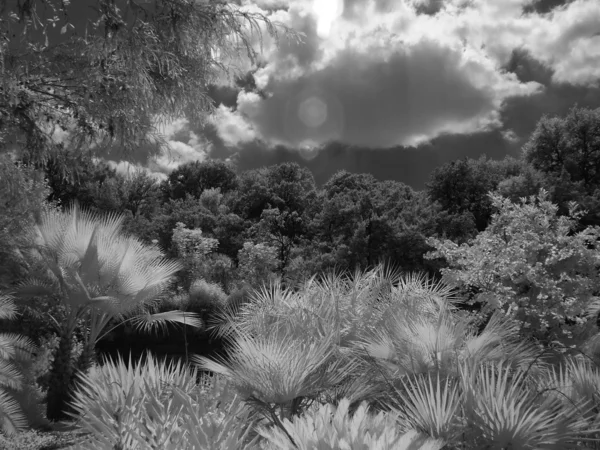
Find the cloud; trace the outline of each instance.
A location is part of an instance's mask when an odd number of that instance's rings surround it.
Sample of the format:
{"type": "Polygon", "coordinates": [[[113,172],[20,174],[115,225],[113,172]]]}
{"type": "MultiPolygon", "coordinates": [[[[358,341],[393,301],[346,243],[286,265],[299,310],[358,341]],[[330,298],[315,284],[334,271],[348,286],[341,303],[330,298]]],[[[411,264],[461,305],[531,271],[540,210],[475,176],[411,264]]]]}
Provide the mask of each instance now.
{"type": "Polygon", "coordinates": [[[163,173],[158,172],[154,172],[150,169],[139,164],[134,164],[127,161],[121,161],[117,162],[112,160],[108,160],[107,163],[110,167],[118,173],[125,176],[130,176],[135,173],[139,171],[144,171],[158,182],[162,181],[168,177],[163,173]]]}
{"type": "Polygon", "coordinates": [[[301,44],[283,38],[277,43],[265,34],[258,70],[249,71],[237,88],[217,86],[209,92],[218,106],[214,117],[205,125],[176,121],[166,133],[173,147],[171,157],[162,154],[151,169],[166,173],[182,162],[212,158],[233,158],[241,170],[286,161],[303,162],[321,181],[339,169],[371,172],[379,178],[398,179],[422,188],[428,172],[438,164],[463,156],[477,157],[485,152],[494,158],[516,153],[543,113],[564,114],[576,101],[582,106],[600,106],[600,40],[600,1],[588,0],[345,0],[343,10],[322,13],[312,0],[244,0],[240,3],[249,11],[260,12],[305,34],[301,44]]]}
{"type": "MultiPolygon", "coordinates": [[[[454,0],[434,14],[418,14],[415,8],[424,2],[346,0],[344,11],[338,11],[328,34],[318,33],[322,17],[312,1],[291,1],[288,9],[276,13],[280,21],[307,34],[304,43],[297,45],[288,43],[268,49],[264,65],[254,75],[257,88],[266,93],[266,98],[253,94],[239,95],[236,110],[231,110],[227,123],[236,123],[240,133],[250,130],[269,145],[318,146],[331,141],[376,148],[418,144],[448,133],[468,134],[501,127],[500,112],[503,103],[511,97],[532,95],[543,89],[536,81],[523,82],[513,73],[502,70],[497,55],[491,56],[481,46],[475,47],[465,43],[463,29],[456,25],[456,15],[470,17],[463,4],[454,0]]],[[[521,14],[524,0],[503,0],[505,14],[521,14]]],[[[487,12],[489,17],[497,17],[496,9],[479,2],[479,9],[487,12]]],[[[251,141],[248,131],[245,141],[251,141]]]]}
{"type": "MultiPolygon", "coordinates": [[[[247,142],[254,140],[257,136],[251,124],[247,121],[240,114],[236,114],[233,109],[223,105],[219,105],[216,110],[214,116],[211,117],[211,122],[216,129],[219,137],[226,146],[235,147],[240,143],[247,142]]],[[[240,95],[250,95],[242,92],[240,95]]]]}
{"type": "Polygon", "coordinates": [[[178,119],[178,120],[162,124],[159,128],[160,133],[163,135],[168,144],[168,149],[161,152],[160,154],[149,159],[148,163],[148,167],[152,172],[168,174],[180,165],[188,162],[205,160],[212,149],[212,143],[202,136],[193,131],[190,127],[190,122],[186,119],[178,119]]]}

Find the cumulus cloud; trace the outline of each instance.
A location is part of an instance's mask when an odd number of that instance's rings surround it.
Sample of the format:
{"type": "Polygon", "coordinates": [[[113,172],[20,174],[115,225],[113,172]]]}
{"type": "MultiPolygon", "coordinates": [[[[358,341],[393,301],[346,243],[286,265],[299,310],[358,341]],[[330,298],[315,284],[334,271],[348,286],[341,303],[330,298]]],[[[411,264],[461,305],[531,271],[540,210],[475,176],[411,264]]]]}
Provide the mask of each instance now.
{"type": "MultiPolygon", "coordinates": [[[[214,122],[224,143],[248,142],[257,137],[272,145],[316,146],[333,141],[359,146],[382,147],[419,144],[446,133],[468,134],[500,127],[500,111],[504,100],[516,96],[526,96],[540,92],[543,87],[535,81],[523,82],[514,74],[502,70],[498,59],[508,59],[514,48],[497,49],[492,56],[482,47],[469,44],[465,34],[466,24],[476,12],[475,8],[457,0],[452,0],[443,7],[434,2],[438,12],[434,14],[418,14],[423,1],[353,0],[329,2],[336,7],[323,8],[324,2],[298,0],[290,2],[287,8],[273,13],[273,17],[306,34],[303,44],[285,43],[267,48],[264,65],[254,75],[256,85],[266,96],[249,93],[239,94],[236,109],[219,111],[228,119],[214,122]]],[[[492,18],[498,18],[498,9],[506,19],[521,14],[524,0],[502,0],[502,8],[498,0],[480,1],[475,6],[492,18]]]]}
{"type": "Polygon", "coordinates": [[[127,177],[132,175],[140,171],[146,172],[149,176],[153,178],[158,182],[162,181],[168,177],[163,173],[157,172],[153,172],[150,168],[141,166],[140,164],[134,164],[127,161],[118,161],[108,160],[107,163],[110,167],[118,173],[127,177]]]}
{"type": "Polygon", "coordinates": [[[224,144],[230,147],[236,147],[238,144],[254,140],[257,136],[251,124],[247,121],[240,114],[236,114],[233,109],[224,105],[219,105],[211,119],[211,123],[215,126],[218,135],[224,144]]]}
{"type": "MultiPolygon", "coordinates": [[[[191,124],[183,119],[170,124],[164,131],[172,150],[151,161],[149,168],[164,175],[183,162],[213,158],[232,158],[248,169],[257,161],[280,162],[287,160],[309,161],[313,170],[337,167],[334,157],[345,158],[349,169],[364,162],[369,149],[386,149],[386,162],[402,154],[402,161],[425,165],[418,154],[434,165],[451,156],[474,155],[476,147],[493,155],[515,154],[542,113],[561,113],[576,101],[583,105],[595,102],[600,73],[600,2],[596,0],[242,0],[240,4],[249,11],[260,12],[304,34],[302,44],[283,38],[277,43],[265,33],[259,67],[234,89],[223,86],[213,87],[211,94],[219,106],[207,125],[191,124]],[[342,152],[336,145],[352,148],[342,152]]],[[[375,171],[383,152],[372,152],[375,171]]],[[[413,167],[403,175],[424,174],[413,167]]]]}
{"type": "Polygon", "coordinates": [[[151,158],[148,162],[148,168],[154,173],[168,174],[180,165],[188,162],[205,160],[212,149],[212,143],[205,137],[198,134],[191,129],[188,119],[179,119],[175,121],[163,124],[159,128],[160,133],[163,135],[168,145],[168,149],[163,150],[160,154],[151,158]]]}

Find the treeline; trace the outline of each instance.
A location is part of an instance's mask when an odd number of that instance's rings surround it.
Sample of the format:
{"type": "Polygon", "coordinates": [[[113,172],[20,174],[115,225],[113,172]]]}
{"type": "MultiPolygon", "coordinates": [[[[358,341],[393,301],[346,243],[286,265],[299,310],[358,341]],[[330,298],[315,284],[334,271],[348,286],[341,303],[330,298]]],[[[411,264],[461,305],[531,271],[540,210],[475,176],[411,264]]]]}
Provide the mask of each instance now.
{"type": "MultiPolygon", "coordinates": [[[[575,107],[564,117],[545,117],[540,120],[519,158],[508,157],[500,161],[486,159],[462,159],[441,166],[431,174],[425,190],[417,191],[398,181],[379,181],[369,174],[337,173],[322,186],[317,186],[311,172],[292,162],[239,173],[228,163],[217,160],[187,163],[174,170],[161,184],[142,170],[127,176],[118,173],[106,164],[81,155],[62,156],[60,161],[52,158],[41,168],[48,185],[47,192],[31,181],[36,171],[22,163],[12,175],[18,187],[5,197],[3,217],[14,218],[23,213],[23,204],[33,208],[44,200],[61,207],[77,202],[84,208],[127,215],[126,230],[149,243],[156,242],[172,257],[183,257],[182,243],[174,242],[174,231],[179,229],[181,238],[194,248],[213,242],[202,254],[203,264],[194,266],[195,273],[182,274],[186,290],[196,277],[219,284],[229,293],[244,282],[254,285],[278,276],[291,283],[316,273],[333,269],[349,271],[367,268],[383,261],[403,271],[437,273],[443,262],[423,258],[432,249],[426,242],[428,237],[446,238],[458,243],[468,242],[487,227],[494,211],[489,193],[495,192],[514,201],[538,193],[541,187],[548,191],[550,201],[559,205],[559,213],[567,214],[570,202],[577,202],[587,211],[580,219],[581,227],[600,224],[600,111],[575,107]],[[69,167],[70,176],[65,177],[64,167],[69,167]]],[[[5,249],[17,246],[17,233],[14,229],[2,242],[5,249]]]]}

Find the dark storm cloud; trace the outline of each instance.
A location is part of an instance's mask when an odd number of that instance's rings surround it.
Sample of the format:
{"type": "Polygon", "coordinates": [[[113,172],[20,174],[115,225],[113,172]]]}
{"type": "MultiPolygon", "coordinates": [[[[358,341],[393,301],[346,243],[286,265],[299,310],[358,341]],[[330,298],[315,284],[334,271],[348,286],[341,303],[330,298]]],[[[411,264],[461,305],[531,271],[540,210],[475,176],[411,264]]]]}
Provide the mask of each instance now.
{"type": "Polygon", "coordinates": [[[523,7],[523,12],[528,14],[533,13],[542,14],[546,14],[559,7],[564,6],[576,0],[534,0],[533,3],[527,4],[523,7]]]}

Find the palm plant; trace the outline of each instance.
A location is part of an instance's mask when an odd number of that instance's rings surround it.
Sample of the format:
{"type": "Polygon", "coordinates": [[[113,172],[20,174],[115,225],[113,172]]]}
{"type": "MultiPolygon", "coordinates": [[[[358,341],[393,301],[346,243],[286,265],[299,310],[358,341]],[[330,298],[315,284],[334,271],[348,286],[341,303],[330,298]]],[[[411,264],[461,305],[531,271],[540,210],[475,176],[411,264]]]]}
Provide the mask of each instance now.
{"type": "MultiPolygon", "coordinates": [[[[35,347],[29,339],[21,335],[10,333],[0,333],[0,431],[8,435],[15,433],[26,426],[26,420],[19,405],[11,395],[7,389],[18,390],[22,388],[23,378],[19,369],[12,361],[31,357],[35,347]]],[[[12,297],[8,295],[0,295],[0,320],[13,320],[17,314],[16,306],[12,297]]]]}
{"type": "Polygon", "coordinates": [[[394,414],[381,412],[375,415],[371,415],[366,403],[361,404],[353,414],[350,413],[350,403],[349,399],[343,399],[336,408],[331,405],[323,405],[302,417],[292,420],[284,419],[283,428],[260,429],[259,433],[268,443],[262,447],[269,450],[279,449],[290,450],[295,449],[306,450],[326,448],[341,448],[387,450],[441,450],[445,444],[443,440],[431,438],[414,430],[403,433],[398,429],[394,414]]]}
{"type": "Polygon", "coordinates": [[[24,282],[18,292],[25,296],[37,296],[52,295],[59,298],[65,310],[65,319],[52,318],[60,334],[60,341],[51,369],[51,377],[48,395],[47,415],[50,420],[64,419],[64,409],[72,388],[73,377],[77,371],[86,372],[95,361],[95,345],[107,332],[107,327],[111,322],[128,320],[139,328],[147,331],[163,327],[169,322],[198,326],[202,324],[195,314],[173,311],[151,314],[151,308],[180,267],[178,262],[165,259],[159,250],[123,233],[122,228],[123,217],[111,214],[100,215],[80,210],[76,205],[61,213],[50,211],[43,213],[33,229],[36,239],[36,248],[32,253],[35,262],[42,268],[37,275],[24,282]],[[73,345],[73,335],[79,325],[83,325],[83,351],[77,365],[72,364],[70,356],[73,345]]]}
{"type": "Polygon", "coordinates": [[[500,450],[505,448],[522,449],[562,449],[574,447],[586,437],[594,433],[582,413],[587,409],[585,401],[567,405],[554,396],[542,395],[529,383],[531,375],[524,371],[515,371],[503,363],[482,365],[475,371],[468,369],[462,371],[461,378],[464,397],[464,414],[467,422],[468,438],[473,447],[479,448],[483,447],[500,450]]]}
{"type": "Polygon", "coordinates": [[[109,360],[101,367],[95,367],[87,374],[82,377],[73,399],[74,412],[79,428],[88,435],[78,448],[93,449],[119,448],[136,449],[220,449],[243,448],[250,431],[244,422],[251,422],[241,401],[226,384],[217,379],[209,380],[204,374],[197,384],[198,373],[183,363],[165,363],[149,355],[143,362],[135,366],[121,358],[109,360]]]}

